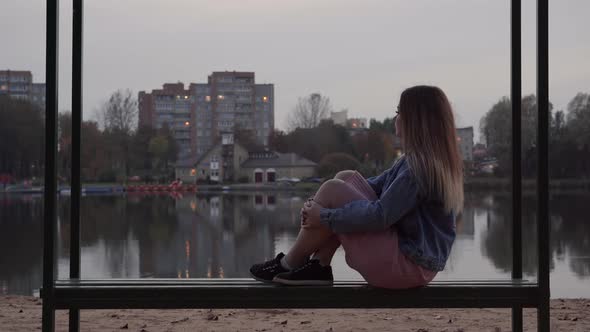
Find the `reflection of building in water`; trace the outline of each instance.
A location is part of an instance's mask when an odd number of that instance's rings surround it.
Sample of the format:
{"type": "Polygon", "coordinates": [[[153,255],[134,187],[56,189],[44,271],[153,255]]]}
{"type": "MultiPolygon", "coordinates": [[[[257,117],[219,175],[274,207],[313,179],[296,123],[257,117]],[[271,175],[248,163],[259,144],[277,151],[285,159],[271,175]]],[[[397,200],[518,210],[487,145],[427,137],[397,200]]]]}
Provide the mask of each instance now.
{"type": "Polygon", "coordinates": [[[29,195],[17,196],[0,196],[0,294],[33,295],[34,290],[42,286],[42,250],[43,236],[42,232],[43,218],[43,203],[40,197],[34,197],[29,195]]]}
{"type": "Polygon", "coordinates": [[[175,246],[176,250],[168,258],[175,262],[175,277],[187,278],[220,277],[247,277],[249,268],[252,263],[274,256],[274,244],[275,232],[284,227],[285,223],[291,225],[292,210],[291,199],[278,199],[275,194],[264,193],[257,195],[199,195],[195,197],[189,197],[178,200],[176,206],[179,228],[174,237],[175,246]]]}
{"type": "Polygon", "coordinates": [[[474,216],[475,218],[475,210],[473,207],[466,204],[462,213],[458,219],[457,217],[457,235],[465,237],[473,238],[475,233],[474,216]]]}
{"type": "MultiPolygon", "coordinates": [[[[456,238],[454,242],[444,271],[439,275],[444,279],[455,271],[466,271],[477,265],[467,264],[471,266],[465,266],[464,262],[472,260],[475,256],[479,261],[479,254],[476,249],[478,240],[474,234],[481,231],[482,216],[477,217],[479,230],[476,229],[476,215],[483,212],[476,205],[472,196],[467,195],[465,198],[464,207],[462,215],[457,218],[456,223],[456,238]]],[[[475,271],[477,274],[481,271],[475,271]]]]}

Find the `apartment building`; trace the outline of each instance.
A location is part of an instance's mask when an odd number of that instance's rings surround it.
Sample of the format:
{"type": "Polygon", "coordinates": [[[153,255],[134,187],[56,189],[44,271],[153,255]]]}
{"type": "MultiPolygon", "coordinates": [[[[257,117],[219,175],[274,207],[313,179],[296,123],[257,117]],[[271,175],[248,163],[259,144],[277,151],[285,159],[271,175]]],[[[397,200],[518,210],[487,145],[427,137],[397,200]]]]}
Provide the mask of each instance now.
{"type": "Polygon", "coordinates": [[[178,145],[178,154],[179,158],[190,156],[192,150],[191,145],[191,118],[193,111],[193,98],[189,89],[184,89],[184,83],[168,83],[164,84],[162,89],[152,90],[151,94],[143,91],[139,92],[138,98],[139,114],[139,126],[150,126],[155,129],[160,129],[166,126],[168,127],[178,145]]]}
{"type": "Polygon", "coordinates": [[[457,140],[459,145],[459,149],[461,154],[464,161],[473,161],[474,136],[474,132],[473,127],[467,127],[463,128],[456,128],[457,136],[457,140]]]}
{"type": "Polygon", "coordinates": [[[174,131],[174,136],[181,147],[179,154],[179,159],[200,157],[219,142],[223,134],[229,133],[234,134],[237,130],[246,131],[262,146],[268,146],[268,137],[274,128],[274,84],[255,84],[255,72],[245,72],[225,71],[215,72],[208,76],[207,83],[190,83],[187,90],[182,83],[164,84],[163,89],[155,90],[149,93],[143,91],[139,92],[139,125],[160,128],[166,124],[174,131]]]}
{"type": "Polygon", "coordinates": [[[0,70],[0,95],[6,95],[12,98],[27,100],[37,105],[43,109],[45,109],[45,83],[33,83],[33,76],[31,72],[27,71],[0,70]]]}

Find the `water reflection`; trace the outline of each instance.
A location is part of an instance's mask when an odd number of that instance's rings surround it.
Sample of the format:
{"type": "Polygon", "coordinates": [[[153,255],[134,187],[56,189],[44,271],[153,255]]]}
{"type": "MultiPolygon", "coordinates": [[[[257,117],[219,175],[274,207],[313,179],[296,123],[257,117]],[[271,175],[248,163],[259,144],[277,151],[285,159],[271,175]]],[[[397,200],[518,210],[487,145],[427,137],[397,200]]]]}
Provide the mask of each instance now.
{"type": "MultiPolygon", "coordinates": [[[[293,241],[298,231],[298,215],[304,196],[293,193],[266,193],[201,194],[186,196],[133,195],[123,196],[88,196],[82,198],[82,276],[86,278],[126,278],[149,277],[184,278],[226,278],[247,277],[249,265],[269,258],[293,241]]],[[[458,236],[446,269],[438,278],[491,278],[508,276],[512,265],[510,196],[506,193],[467,193],[465,212],[457,227],[458,236]]],[[[42,201],[40,196],[4,196],[0,200],[0,293],[30,294],[42,284],[41,246],[42,242],[42,201]]],[[[552,196],[551,206],[552,296],[590,296],[590,227],[584,218],[590,211],[588,204],[589,194],[561,194],[552,196]]],[[[536,271],[536,221],[534,196],[526,196],[523,201],[523,268],[526,276],[534,278],[536,271]]],[[[58,268],[60,277],[68,277],[69,230],[69,197],[60,197],[58,227],[58,268]]],[[[337,278],[354,278],[359,276],[344,266],[341,258],[336,263],[337,278]]]]}

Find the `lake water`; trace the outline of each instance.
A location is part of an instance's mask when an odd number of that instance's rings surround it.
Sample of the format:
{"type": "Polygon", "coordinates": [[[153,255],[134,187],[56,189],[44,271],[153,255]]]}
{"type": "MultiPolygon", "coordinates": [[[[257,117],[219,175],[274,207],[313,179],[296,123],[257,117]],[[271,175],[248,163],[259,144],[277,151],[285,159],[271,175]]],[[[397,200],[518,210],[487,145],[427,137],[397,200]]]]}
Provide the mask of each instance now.
{"type": "MultiPolygon", "coordinates": [[[[84,278],[228,278],[247,277],[250,264],[273,257],[278,252],[287,250],[297,235],[299,224],[298,214],[306,195],[302,193],[274,192],[254,193],[200,193],[181,196],[149,195],[86,196],[82,198],[81,272],[84,278]]],[[[509,193],[487,193],[467,192],[464,217],[458,222],[458,235],[445,270],[438,275],[437,279],[480,279],[509,277],[511,267],[511,218],[509,193]]],[[[36,294],[42,283],[42,197],[29,195],[0,195],[0,294],[36,294]]],[[[590,297],[590,194],[586,193],[553,194],[551,198],[551,279],[552,297],[590,297]]],[[[534,195],[524,197],[523,230],[523,266],[526,279],[536,279],[536,236],[534,195]]],[[[63,278],[68,276],[69,235],[69,196],[59,196],[58,248],[58,275],[63,278]]],[[[333,266],[336,279],[361,279],[358,274],[346,266],[343,250],[338,250],[333,266]]]]}

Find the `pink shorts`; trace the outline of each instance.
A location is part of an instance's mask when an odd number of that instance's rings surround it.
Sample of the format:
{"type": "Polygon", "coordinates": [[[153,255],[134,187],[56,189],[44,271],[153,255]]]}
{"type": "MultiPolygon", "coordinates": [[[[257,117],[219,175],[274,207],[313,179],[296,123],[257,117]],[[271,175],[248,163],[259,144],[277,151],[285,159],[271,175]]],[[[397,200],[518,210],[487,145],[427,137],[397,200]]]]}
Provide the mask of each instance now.
{"type": "MultiPolygon", "coordinates": [[[[423,286],[429,283],[436,276],[437,272],[431,271],[416,264],[407,258],[399,249],[397,232],[394,228],[385,231],[337,234],[345,253],[345,258],[348,265],[353,269],[359,272],[370,285],[378,287],[394,289],[403,289],[423,286]]],[[[373,200],[378,199],[373,190],[360,173],[356,173],[344,181],[367,200],[373,200]]]]}

